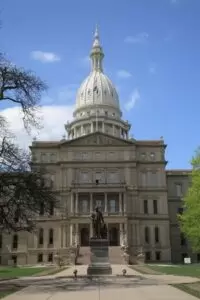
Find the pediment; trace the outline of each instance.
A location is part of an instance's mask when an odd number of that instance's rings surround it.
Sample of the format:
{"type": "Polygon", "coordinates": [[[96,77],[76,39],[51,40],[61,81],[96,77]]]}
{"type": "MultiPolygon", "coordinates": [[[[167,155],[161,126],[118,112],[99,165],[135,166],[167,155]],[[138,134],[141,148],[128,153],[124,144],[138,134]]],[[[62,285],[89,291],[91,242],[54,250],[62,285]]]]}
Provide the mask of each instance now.
{"type": "Polygon", "coordinates": [[[99,133],[96,132],[76,139],[64,142],[62,145],[63,147],[66,143],[66,147],[67,145],[76,146],[100,146],[121,146],[130,145],[134,143],[134,141],[132,140],[125,140],[112,136],[103,133],[97,132],[99,133]]]}

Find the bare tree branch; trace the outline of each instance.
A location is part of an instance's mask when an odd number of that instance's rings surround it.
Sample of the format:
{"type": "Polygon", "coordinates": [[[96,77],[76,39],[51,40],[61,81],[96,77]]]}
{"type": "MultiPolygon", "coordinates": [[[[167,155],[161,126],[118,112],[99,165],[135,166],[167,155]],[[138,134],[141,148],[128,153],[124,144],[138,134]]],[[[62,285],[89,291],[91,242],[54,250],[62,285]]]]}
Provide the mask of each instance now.
{"type": "Polygon", "coordinates": [[[40,108],[39,103],[43,92],[47,89],[47,85],[38,77],[30,71],[27,71],[22,68],[17,67],[6,59],[1,53],[0,56],[0,101],[9,101],[16,104],[20,106],[23,114],[22,118],[24,123],[25,128],[29,131],[33,127],[41,129],[41,121],[38,114],[40,108]]]}

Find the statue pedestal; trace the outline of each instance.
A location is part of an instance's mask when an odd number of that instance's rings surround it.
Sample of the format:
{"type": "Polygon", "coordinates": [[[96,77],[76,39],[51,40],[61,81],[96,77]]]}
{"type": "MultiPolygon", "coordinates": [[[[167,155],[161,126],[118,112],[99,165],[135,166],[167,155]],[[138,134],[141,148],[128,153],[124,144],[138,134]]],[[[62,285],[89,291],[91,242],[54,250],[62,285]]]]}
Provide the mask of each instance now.
{"type": "Polygon", "coordinates": [[[94,275],[92,276],[99,275],[108,275],[112,274],[112,270],[111,266],[109,262],[109,241],[106,239],[99,239],[91,238],[90,241],[91,261],[89,267],[88,265],[87,274],[90,275],[94,275]]]}

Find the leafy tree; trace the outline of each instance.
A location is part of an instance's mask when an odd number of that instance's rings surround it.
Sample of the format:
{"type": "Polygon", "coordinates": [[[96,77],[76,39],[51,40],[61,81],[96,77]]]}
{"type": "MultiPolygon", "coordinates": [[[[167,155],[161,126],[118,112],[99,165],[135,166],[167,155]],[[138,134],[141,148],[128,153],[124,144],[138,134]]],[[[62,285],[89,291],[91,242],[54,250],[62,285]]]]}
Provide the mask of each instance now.
{"type": "Polygon", "coordinates": [[[181,230],[188,239],[189,240],[194,251],[200,251],[200,149],[199,147],[191,161],[192,166],[191,179],[191,183],[186,195],[184,199],[183,212],[183,213],[178,216],[181,230]]]}
{"type": "MultiPolygon", "coordinates": [[[[46,171],[41,168],[31,168],[31,158],[30,153],[22,149],[16,144],[14,135],[9,130],[9,125],[6,119],[0,113],[0,231],[18,231],[23,230],[32,231],[35,225],[36,216],[42,209],[44,214],[48,214],[52,211],[52,207],[57,205],[55,194],[49,185],[46,185],[44,176],[46,171]]],[[[16,104],[21,110],[25,129],[30,133],[32,128],[41,128],[40,118],[38,116],[39,104],[42,94],[47,88],[46,84],[38,77],[31,72],[18,67],[10,62],[0,53],[0,104],[4,101],[10,102],[16,104]]]]}

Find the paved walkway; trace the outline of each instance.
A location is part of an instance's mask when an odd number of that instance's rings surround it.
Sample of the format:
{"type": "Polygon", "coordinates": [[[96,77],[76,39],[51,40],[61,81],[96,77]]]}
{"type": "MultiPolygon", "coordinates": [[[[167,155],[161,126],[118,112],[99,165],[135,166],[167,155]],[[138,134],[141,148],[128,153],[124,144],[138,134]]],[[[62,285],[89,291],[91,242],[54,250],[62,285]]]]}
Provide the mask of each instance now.
{"type": "Polygon", "coordinates": [[[84,291],[80,290],[70,291],[50,291],[46,288],[47,289],[43,289],[36,287],[29,287],[21,291],[4,298],[4,300],[40,300],[64,300],[68,299],[73,300],[89,300],[112,299],[119,300],[123,299],[130,300],[136,299],[141,300],[197,300],[197,298],[187,294],[177,289],[170,286],[165,285],[161,285],[157,286],[153,285],[154,286],[142,286],[131,288],[117,289],[119,288],[111,289],[105,289],[103,288],[84,291]]]}
{"type": "MultiPolygon", "coordinates": [[[[69,276],[72,276],[75,267],[78,271],[79,276],[87,274],[87,266],[74,266],[53,275],[49,276],[40,277],[40,286],[32,281],[31,282],[32,285],[16,293],[6,297],[5,300],[32,300],[36,298],[39,300],[62,300],[67,299],[74,300],[85,299],[90,300],[115,298],[115,300],[125,298],[128,300],[136,299],[145,300],[194,300],[198,298],[189,295],[167,284],[172,283],[186,283],[198,281],[200,279],[188,277],[168,275],[147,275],[141,274],[125,265],[112,265],[113,275],[121,275],[124,268],[127,270],[127,275],[136,275],[135,279],[127,277],[113,277],[113,279],[109,276],[99,285],[98,281],[89,282],[89,281],[79,278],[74,281],[73,279],[69,280],[69,276]],[[112,282],[111,284],[106,285],[106,281],[112,282]],[[49,283],[47,279],[51,279],[49,283]]],[[[37,281],[39,277],[33,277],[37,281]]],[[[24,278],[24,283],[28,278],[24,278]]]]}

